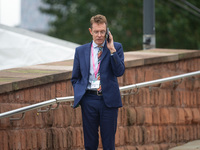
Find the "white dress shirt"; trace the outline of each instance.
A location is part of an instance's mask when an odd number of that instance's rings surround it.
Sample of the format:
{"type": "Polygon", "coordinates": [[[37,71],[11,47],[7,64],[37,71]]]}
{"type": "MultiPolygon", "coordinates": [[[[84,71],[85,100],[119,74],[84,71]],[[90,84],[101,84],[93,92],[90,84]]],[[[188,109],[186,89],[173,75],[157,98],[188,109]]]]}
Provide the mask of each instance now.
{"type": "MultiPolygon", "coordinates": [[[[92,51],[90,54],[90,67],[89,78],[89,82],[87,88],[87,89],[91,90],[95,90],[96,89],[91,89],[91,85],[92,81],[96,81],[97,79],[97,75],[95,79],[95,76],[93,66],[92,55],[92,51]]],[[[93,41],[92,46],[93,44],[93,52],[95,68],[96,70],[98,66],[98,52],[99,48],[97,44],[93,41]]],[[[100,46],[104,46],[105,42],[104,40],[104,43],[100,46]]],[[[103,48],[102,51],[103,53],[103,48]]]]}

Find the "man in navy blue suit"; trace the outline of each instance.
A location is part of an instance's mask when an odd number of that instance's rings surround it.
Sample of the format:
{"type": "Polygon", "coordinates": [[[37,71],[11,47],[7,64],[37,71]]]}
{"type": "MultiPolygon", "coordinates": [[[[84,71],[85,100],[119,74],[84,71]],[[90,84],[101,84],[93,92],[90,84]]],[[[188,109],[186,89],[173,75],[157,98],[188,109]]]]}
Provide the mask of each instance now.
{"type": "Polygon", "coordinates": [[[92,35],[93,41],[84,45],[77,47],[75,52],[73,69],[71,81],[74,89],[74,108],[81,106],[83,124],[84,138],[85,150],[97,150],[99,142],[99,126],[102,140],[103,150],[115,150],[115,135],[117,127],[118,108],[123,106],[122,105],[121,99],[117,77],[122,76],[125,70],[124,61],[124,56],[123,49],[121,44],[113,41],[113,37],[110,31],[109,34],[109,41],[106,37],[107,25],[107,20],[105,16],[101,15],[96,15],[91,18],[90,23],[91,25],[89,29],[90,34],[92,35]]]}

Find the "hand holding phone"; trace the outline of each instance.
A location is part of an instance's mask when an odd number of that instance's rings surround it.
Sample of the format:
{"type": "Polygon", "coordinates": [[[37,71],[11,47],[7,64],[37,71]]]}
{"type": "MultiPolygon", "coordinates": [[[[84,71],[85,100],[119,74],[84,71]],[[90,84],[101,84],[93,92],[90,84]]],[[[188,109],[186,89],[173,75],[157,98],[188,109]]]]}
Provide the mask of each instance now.
{"type": "Polygon", "coordinates": [[[109,28],[107,28],[106,33],[107,47],[110,51],[110,52],[112,55],[115,51],[116,53],[116,50],[114,46],[113,37],[109,30],[109,28]]]}

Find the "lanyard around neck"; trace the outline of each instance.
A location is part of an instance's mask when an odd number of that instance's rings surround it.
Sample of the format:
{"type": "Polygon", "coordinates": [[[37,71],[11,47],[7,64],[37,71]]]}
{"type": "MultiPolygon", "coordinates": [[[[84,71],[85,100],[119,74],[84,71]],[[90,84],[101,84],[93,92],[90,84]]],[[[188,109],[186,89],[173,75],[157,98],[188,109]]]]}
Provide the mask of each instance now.
{"type": "Polygon", "coordinates": [[[95,78],[96,78],[100,67],[100,64],[101,60],[99,63],[97,69],[95,68],[94,55],[93,49],[93,45],[92,43],[91,48],[92,60],[94,73],[95,74],[95,78]]]}

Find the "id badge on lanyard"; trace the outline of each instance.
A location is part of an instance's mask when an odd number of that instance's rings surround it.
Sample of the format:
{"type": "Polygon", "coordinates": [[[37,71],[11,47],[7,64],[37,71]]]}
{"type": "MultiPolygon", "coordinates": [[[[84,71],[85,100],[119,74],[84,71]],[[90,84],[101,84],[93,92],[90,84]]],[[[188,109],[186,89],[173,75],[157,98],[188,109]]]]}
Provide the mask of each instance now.
{"type": "Polygon", "coordinates": [[[91,85],[91,89],[98,89],[100,85],[100,80],[95,80],[97,81],[92,81],[91,85]]]}

